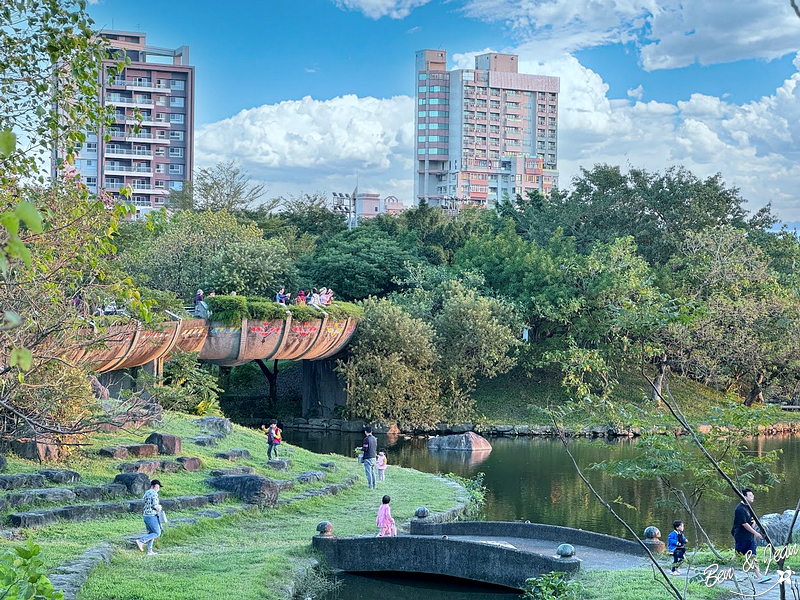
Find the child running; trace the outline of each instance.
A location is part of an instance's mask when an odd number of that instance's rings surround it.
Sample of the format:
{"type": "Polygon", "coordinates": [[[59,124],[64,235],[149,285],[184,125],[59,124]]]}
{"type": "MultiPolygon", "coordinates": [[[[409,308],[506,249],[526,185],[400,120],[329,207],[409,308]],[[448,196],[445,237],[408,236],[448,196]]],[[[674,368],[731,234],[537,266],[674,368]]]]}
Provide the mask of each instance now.
{"type": "Polygon", "coordinates": [[[387,458],[385,452],[385,450],[381,450],[378,455],[376,464],[378,472],[378,481],[385,481],[385,472],[387,468],[387,458]]]}
{"type": "Polygon", "coordinates": [[[382,499],[382,503],[378,511],[376,523],[380,530],[377,537],[381,537],[388,536],[393,537],[397,535],[396,525],[394,519],[392,518],[389,504],[390,502],[390,495],[384,495],[382,499]]]}
{"type": "Polygon", "coordinates": [[[684,559],[686,548],[687,540],[683,533],[684,529],[684,523],[678,519],[673,522],[673,530],[668,537],[668,552],[672,554],[673,558],[673,564],[671,569],[672,575],[680,575],[679,565],[684,559]]]}

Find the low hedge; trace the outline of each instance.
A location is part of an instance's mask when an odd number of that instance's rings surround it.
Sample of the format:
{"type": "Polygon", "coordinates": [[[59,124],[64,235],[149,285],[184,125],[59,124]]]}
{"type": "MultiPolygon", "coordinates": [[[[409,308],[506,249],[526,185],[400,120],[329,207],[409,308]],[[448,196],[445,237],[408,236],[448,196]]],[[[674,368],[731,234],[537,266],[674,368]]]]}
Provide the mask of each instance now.
{"type": "Polygon", "coordinates": [[[358,321],[362,319],[364,313],[361,307],[353,303],[336,301],[320,310],[312,306],[295,305],[291,304],[286,306],[279,304],[268,298],[237,296],[216,296],[205,298],[212,313],[211,320],[231,326],[239,325],[244,318],[266,321],[286,318],[287,313],[291,313],[293,319],[299,321],[306,321],[322,319],[327,313],[331,319],[342,320],[349,318],[358,321]]]}
{"type": "Polygon", "coordinates": [[[220,322],[226,325],[233,326],[241,325],[243,319],[249,317],[247,299],[242,296],[230,296],[217,295],[204,299],[212,313],[211,318],[212,321],[220,322]]]}

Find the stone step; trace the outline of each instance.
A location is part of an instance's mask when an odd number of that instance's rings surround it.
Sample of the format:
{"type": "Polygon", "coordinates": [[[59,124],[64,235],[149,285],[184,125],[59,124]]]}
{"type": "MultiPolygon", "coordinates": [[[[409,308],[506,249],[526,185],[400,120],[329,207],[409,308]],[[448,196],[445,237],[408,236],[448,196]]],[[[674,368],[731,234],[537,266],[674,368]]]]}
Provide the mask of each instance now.
{"type": "MultiPolygon", "coordinates": [[[[8,516],[8,522],[13,527],[28,528],[41,527],[55,523],[60,519],[70,521],[84,521],[122,514],[139,512],[143,511],[144,501],[139,499],[125,501],[63,506],[50,509],[24,512],[12,513],[8,516]]],[[[224,491],[218,491],[207,494],[194,496],[183,496],[172,498],[162,498],[160,502],[165,511],[204,507],[210,504],[219,504],[228,500],[231,494],[224,491]]]]}
{"type": "Polygon", "coordinates": [[[20,491],[7,493],[0,501],[0,510],[4,510],[9,507],[16,508],[20,506],[36,504],[42,502],[70,502],[77,499],[84,501],[96,501],[108,497],[119,497],[128,494],[125,486],[117,484],[105,484],[107,485],[89,486],[83,485],[70,488],[56,488],[24,489],[20,491]]]}

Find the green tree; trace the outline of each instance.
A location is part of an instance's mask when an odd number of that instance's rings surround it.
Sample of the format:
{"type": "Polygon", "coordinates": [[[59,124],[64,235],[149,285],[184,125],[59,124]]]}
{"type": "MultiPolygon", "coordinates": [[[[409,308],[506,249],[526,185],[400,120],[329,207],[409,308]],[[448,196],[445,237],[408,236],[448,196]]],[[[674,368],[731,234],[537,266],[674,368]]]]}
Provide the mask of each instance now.
{"type": "Polygon", "coordinates": [[[371,421],[396,422],[406,427],[431,426],[443,418],[444,409],[439,397],[439,382],[434,370],[437,357],[432,328],[424,322],[409,315],[387,299],[369,298],[362,303],[365,314],[350,345],[348,361],[338,361],[337,370],[345,377],[347,389],[347,407],[352,417],[359,417],[371,421]]]}
{"type": "Polygon", "coordinates": [[[372,295],[382,296],[398,288],[393,279],[403,271],[405,264],[414,258],[378,227],[361,226],[351,231],[344,231],[331,238],[318,248],[315,253],[304,260],[299,267],[302,275],[314,285],[332,288],[335,292],[337,298],[347,300],[362,299],[372,295]]]}
{"type": "Polygon", "coordinates": [[[316,239],[325,240],[348,229],[344,215],[335,213],[330,210],[327,197],[321,193],[311,194],[302,193],[296,196],[279,197],[279,215],[285,226],[295,227],[298,232],[310,235],[316,239]]]}
{"type": "Polygon", "coordinates": [[[203,288],[225,294],[235,291],[244,292],[252,296],[273,297],[278,290],[283,287],[293,289],[296,278],[295,266],[288,258],[286,248],[280,240],[257,240],[247,239],[242,241],[232,243],[222,248],[212,257],[206,274],[202,282],[203,288]]]}

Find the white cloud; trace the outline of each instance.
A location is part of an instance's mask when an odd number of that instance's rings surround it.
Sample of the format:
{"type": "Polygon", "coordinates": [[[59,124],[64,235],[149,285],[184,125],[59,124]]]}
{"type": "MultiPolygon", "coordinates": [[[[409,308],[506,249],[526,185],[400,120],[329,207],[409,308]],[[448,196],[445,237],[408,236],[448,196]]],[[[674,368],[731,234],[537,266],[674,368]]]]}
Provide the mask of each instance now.
{"type": "Polygon", "coordinates": [[[414,9],[426,4],[431,0],[333,0],[338,7],[343,9],[359,11],[369,18],[376,20],[386,16],[388,16],[393,19],[404,19],[414,9]]]}
{"type": "Polygon", "coordinates": [[[731,2],[727,0],[566,0],[467,0],[463,10],[468,16],[486,21],[506,23],[523,40],[537,40],[540,45],[555,50],[567,52],[619,42],[635,41],[639,47],[642,66],[647,70],[681,67],[695,63],[712,64],[754,58],[770,60],[796,51],[800,27],[788,1],[752,0],[745,2],[731,2]]]}
{"type": "Polygon", "coordinates": [[[309,97],[245,110],[232,117],[200,128],[196,136],[196,162],[198,167],[209,166],[219,161],[236,160],[256,179],[268,183],[270,195],[296,194],[302,191],[344,190],[355,185],[356,176],[362,184],[360,190],[372,189],[384,195],[394,194],[406,201],[410,201],[412,185],[410,181],[401,182],[412,174],[414,99],[404,96],[387,99],[364,98],[348,95],[325,101],[315,100],[309,97]]]}
{"type": "Polygon", "coordinates": [[[627,89],[627,96],[633,98],[637,100],[641,100],[643,96],[643,87],[641,84],[635,88],[627,89]]]}

